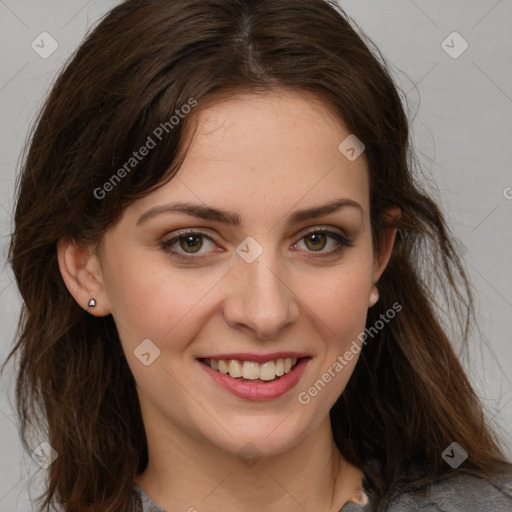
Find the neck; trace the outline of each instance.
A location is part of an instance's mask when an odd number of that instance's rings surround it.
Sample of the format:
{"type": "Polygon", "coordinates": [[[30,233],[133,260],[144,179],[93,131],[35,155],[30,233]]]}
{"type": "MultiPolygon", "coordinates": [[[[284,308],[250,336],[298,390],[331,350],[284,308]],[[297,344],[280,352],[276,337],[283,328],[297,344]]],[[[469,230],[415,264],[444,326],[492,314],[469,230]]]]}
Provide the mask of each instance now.
{"type": "Polygon", "coordinates": [[[134,479],[156,504],[168,511],[179,510],[210,512],[218,511],[233,512],[243,510],[247,512],[290,512],[300,510],[316,510],[326,512],[337,512],[346,501],[357,498],[362,488],[361,471],[347,462],[340,454],[334,443],[329,418],[327,417],[297,445],[284,452],[276,455],[242,459],[235,454],[227,452],[178,430],[147,432],[149,460],[146,470],[134,479]]]}

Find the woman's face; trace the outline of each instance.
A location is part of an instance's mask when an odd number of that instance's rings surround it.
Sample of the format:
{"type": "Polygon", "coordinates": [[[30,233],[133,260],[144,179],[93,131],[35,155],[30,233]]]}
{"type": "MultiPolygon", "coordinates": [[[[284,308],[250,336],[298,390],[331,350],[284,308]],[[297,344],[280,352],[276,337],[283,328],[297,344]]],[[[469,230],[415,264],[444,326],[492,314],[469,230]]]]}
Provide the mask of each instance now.
{"type": "MultiPolygon", "coordinates": [[[[96,293],[96,314],[112,312],[127,359],[136,381],[146,428],[183,434],[235,453],[249,441],[263,453],[279,454],[303,438],[323,420],[346,385],[359,356],[353,356],[317,394],[307,392],[348,351],[364,328],[372,285],[379,279],[389,253],[373,258],[369,216],[369,180],[365,154],[351,161],[337,148],[350,133],[336,122],[325,106],[308,95],[268,93],[264,95],[239,95],[198,112],[198,130],[182,167],[169,183],[128,207],[119,222],[104,236],[99,257],[101,290],[96,293]],[[276,373],[288,370],[285,358],[298,358],[297,368],[272,381],[276,373]],[[230,375],[239,370],[249,377],[248,382],[221,373],[226,370],[219,359],[226,359],[230,375]],[[208,368],[203,359],[216,359],[219,370],[208,368]],[[171,207],[178,204],[189,207],[189,213],[171,207]],[[338,200],[340,207],[320,210],[338,200]]],[[[389,248],[394,233],[390,229],[389,248]]]]}

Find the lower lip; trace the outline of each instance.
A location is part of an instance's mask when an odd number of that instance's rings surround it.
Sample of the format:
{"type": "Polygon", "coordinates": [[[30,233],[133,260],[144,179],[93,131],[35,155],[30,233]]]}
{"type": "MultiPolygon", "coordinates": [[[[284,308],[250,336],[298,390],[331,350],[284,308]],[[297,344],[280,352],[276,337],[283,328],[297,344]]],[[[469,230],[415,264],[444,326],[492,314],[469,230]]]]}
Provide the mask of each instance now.
{"type": "Polygon", "coordinates": [[[289,391],[297,384],[304,370],[311,358],[305,357],[300,360],[290,372],[273,381],[267,383],[257,382],[252,383],[248,382],[240,381],[227,375],[214,370],[204,363],[197,361],[203,369],[217,384],[226,389],[238,397],[250,400],[269,400],[277,398],[289,391]]]}

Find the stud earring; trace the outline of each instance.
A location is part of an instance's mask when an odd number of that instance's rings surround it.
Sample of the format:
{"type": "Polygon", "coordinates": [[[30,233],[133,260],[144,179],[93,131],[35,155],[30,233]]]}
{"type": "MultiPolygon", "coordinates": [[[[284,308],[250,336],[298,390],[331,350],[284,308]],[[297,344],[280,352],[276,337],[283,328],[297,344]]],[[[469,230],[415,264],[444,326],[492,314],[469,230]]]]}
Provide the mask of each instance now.
{"type": "Polygon", "coordinates": [[[371,307],[376,304],[379,299],[379,294],[378,289],[374,286],[370,294],[369,301],[369,307],[371,307]]]}
{"type": "Polygon", "coordinates": [[[90,308],[94,308],[96,305],[96,300],[93,298],[91,298],[88,304],[88,305],[90,308]]]}

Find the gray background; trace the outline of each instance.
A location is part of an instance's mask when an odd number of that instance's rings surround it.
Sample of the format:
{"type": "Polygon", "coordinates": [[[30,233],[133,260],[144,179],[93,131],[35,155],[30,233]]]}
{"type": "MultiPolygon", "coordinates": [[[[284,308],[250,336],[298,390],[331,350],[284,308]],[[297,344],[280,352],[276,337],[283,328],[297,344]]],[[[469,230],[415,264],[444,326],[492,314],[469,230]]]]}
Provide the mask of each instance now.
{"type": "MultiPolygon", "coordinates": [[[[395,78],[407,97],[410,114],[414,119],[412,130],[421,161],[432,174],[441,192],[442,205],[450,222],[479,298],[478,310],[482,336],[474,335],[467,368],[490,416],[502,429],[503,441],[508,454],[512,458],[512,348],[509,322],[512,315],[512,273],[510,269],[512,242],[512,127],[512,39],[510,29],[512,18],[512,0],[460,0],[448,2],[440,0],[349,0],[341,2],[344,8],[372,38],[392,67],[395,78]],[[441,44],[455,30],[470,44],[466,51],[455,59],[447,54],[441,44]]],[[[13,204],[13,186],[17,163],[28,129],[57,72],[88,30],[117,1],[81,0],[0,0],[0,112],[0,248],[5,261],[13,204]],[[58,49],[44,60],[32,49],[31,44],[45,30],[58,42],[58,49]]],[[[32,511],[29,494],[36,497],[45,473],[21,448],[12,407],[13,383],[10,366],[0,383],[0,512],[32,511]]],[[[3,266],[0,275],[0,360],[4,360],[14,335],[20,301],[10,270],[3,266]]],[[[450,53],[460,53],[462,40],[452,36],[447,39],[450,53]]],[[[42,438],[34,442],[34,448],[41,442],[42,438]]]]}

